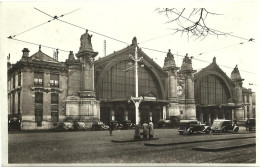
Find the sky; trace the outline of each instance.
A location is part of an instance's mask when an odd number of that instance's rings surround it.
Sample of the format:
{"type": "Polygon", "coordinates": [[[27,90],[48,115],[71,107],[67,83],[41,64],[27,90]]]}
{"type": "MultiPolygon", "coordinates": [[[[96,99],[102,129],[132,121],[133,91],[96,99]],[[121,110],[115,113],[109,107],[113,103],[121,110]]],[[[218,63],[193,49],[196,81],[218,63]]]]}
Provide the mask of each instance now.
{"type": "MultiPolygon", "coordinates": [[[[254,1],[216,1],[212,2],[206,1],[168,1],[128,0],[114,1],[89,0],[72,2],[71,1],[59,2],[60,1],[53,2],[49,1],[39,2],[34,1],[26,2],[0,2],[0,23],[1,27],[0,34],[0,52],[1,62],[6,62],[6,58],[9,52],[11,56],[10,63],[15,63],[21,59],[23,48],[28,48],[31,55],[37,52],[39,48],[38,46],[9,39],[6,37],[15,35],[47,21],[52,18],[35,9],[36,8],[52,16],[65,14],[75,10],[77,10],[61,18],[63,20],[88,29],[92,35],[92,44],[94,51],[99,52],[97,59],[104,56],[104,42],[106,39],[106,55],[122,49],[131,44],[133,37],[136,37],[139,44],[143,51],[162,67],[167,52],[170,48],[173,54],[193,56],[193,68],[197,70],[205,67],[211,63],[214,56],[218,64],[224,72],[230,77],[232,69],[237,65],[244,80],[243,86],[252,89],[256,92],[257,80],[258,56],[259,23],[259,12],[260,2],[254,1]],[[204,7],[209,11],[220,15],[209,15],[206,20],[206,24],[211,28],[247,39],[254,38],[254,42],[231,36],[220,36],[210,35],[202,40],[192,37],[188,38],[187,34],[175,33],[172,29],[178,28],[176,24],[172,23],[165,23],[169,20],[165,15],[161,15],[154,10],[157,8],[186,8],[185,15],[188,16],[192,9],[204,7]],[[116,41],[94,33],[92,31],[126,42],[127,44],[116,41]],[[157,52],[145,49],[148,48],[161,51],[165,53],[157,52]],[[197,59],[204,60],[199,62],[197,59]],[[228,66],[228,68],[222,66],[228,66]]],[[[60,50],[72,51],[76,54],[79,50],[80,44],[80,36],[86,31],[84,30],[64,23],[57,20],[54,20],[49,23],[45,24],[25,33],[16,36],[17,39],[52,47],[60,49],[59,54],[59,61],[65,61],[68,57],[69,53],[60,50]]],[[[53,49],[42,47],[42,51],[51,56],[53,55],[53,49]]],[[[180,68],[183,57],[174,55],[176,63],[180,68]]],[[[186,20],[182,20],[185,25],[190,23],[186,20]]],[[[169,18],[174,18],[177,16],[173,14],[169,18]]],[[[191,18],[195,21],[197,18],[191,18]]]]}

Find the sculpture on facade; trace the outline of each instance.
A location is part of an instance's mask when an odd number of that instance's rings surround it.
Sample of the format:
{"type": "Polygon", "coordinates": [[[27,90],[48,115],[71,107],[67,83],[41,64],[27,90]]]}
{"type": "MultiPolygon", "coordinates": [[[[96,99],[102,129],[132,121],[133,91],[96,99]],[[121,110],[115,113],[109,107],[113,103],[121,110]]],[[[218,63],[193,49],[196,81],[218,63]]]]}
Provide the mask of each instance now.
{"type": "Polygon", "coordinates": [[[81,42],[79,52],[84,51],[93,51],[92,45],[91,41],[92,35],[90,35],[88,34],[88,30],[85,31],[87,32],[83,34],[80,39],[81,42]]]}

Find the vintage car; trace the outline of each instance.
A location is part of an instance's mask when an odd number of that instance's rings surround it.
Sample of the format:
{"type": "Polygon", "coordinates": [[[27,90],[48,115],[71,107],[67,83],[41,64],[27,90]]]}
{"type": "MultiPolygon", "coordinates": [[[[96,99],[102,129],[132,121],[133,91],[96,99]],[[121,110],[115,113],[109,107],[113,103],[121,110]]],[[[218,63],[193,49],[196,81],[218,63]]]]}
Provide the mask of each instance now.
{"type": "Polygon", "coordinates": [[[86,124],[83,122],[74,122],[73,127],[74,130],[86,130],[87,128],[86,124]]]}
{"type": "Polygon", "coordinates": [[[214,120],[212,125],[211,128],[211,129],[213,133],[216,132],[226,132],[230,130],[235,131],[233,132],[238,132],[239,128],[239,127],[231,123],[233,122],[231,120],[217,119],[219,120],[214,120]]]}
{"type": "Polygon", "coordinates": [[[247,120],[246,123],[246,127],[249,131],[254,130],[255,130],[255,119],[253,118],[251,118],[247,120]]]}
{"type": "Polygon", "coordinates": [[[11,117],[10,119],[9,117],[8,124],[8,130],[21,130],[21,120],[19,118],[15,117],[11,117]]]}
{"type": "Polygon", "coordinates": [[[211,130],[209,126],[205,126],[207,125],[200,122],[201,121],[193,120],[181,120],[179,124],[178,131],[180,135],[181,133],[181,135],[185,133],[191,134],[195,132],[204,132],[208,134],[211,130]]]}
{"type": "Polygon", "coordinates": [[[59,122],[56,127],[55,129],[56,131],[60,131],[73,130],[73,123],[69,122],[59,122]]]}
{"type": "Polygon", "coordinates": [[[93,131],[98,130],[108,130],[109,128],[109,126],[105,124],[101,121],[97,121],[99,122],[93,122],[91,130],[92,128],[93,131]]]}

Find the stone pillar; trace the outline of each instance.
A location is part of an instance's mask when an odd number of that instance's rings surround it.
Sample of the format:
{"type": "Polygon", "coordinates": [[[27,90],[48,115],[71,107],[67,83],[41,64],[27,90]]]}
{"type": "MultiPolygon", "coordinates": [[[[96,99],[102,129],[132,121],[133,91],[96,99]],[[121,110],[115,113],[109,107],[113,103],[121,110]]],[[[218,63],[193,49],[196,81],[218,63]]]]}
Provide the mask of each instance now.
{"type": "Polygon", "coordinates": [[[124,113],[125,116],[125,120],[128,120],[128,111],[126,109],[124,113]]]}
{"type": "Polygon", "coordinates": [[[153,121],[152,120],[152,112],[150,110],[149,115],[149,120],[153,121]]]}
{"type": "Polygon", "coordinates": [[[115,112],[112,108],[110,111],[110,115],[111,121],[115,121],[115,112]]]}
{"type": "Polygon", "coordinates": [[[163,106],[163,115],[162,119],[166,119],[166,106],[163,106]]]}
{"type": "Polygon", "coordinates": [[[180,101],[179,105],[183,105],[184,106],[183,109],[184,118],[187,119],[197,119],[196,116],[196,108],[194,96],[194,73],[196,72],[192,67],[192,59],[187,56],[189,55],[186,55],[183,60],[179,73],[181,77],[180,83],[181,82],[185,85],[184,89],[185,94],[184,96],[180,101]]]}
{"type": "Polygon", "coordinates": [[[243,80],[245,80],[241,78],[240,73],[238,69],[237,65],[236,65],[231,74],[231,79],[235,85],[236,98],[235,96],[236,101],[235,103],[236,107],[239,107],[235,109],[235,118],[237,121],[242,120],[244,120],[244,111],[242,107],[243,101],[242,94],[242,90],[243,80]]]}
{"type": "Polygon", "coordinates": [[[247,109],[247,105],[244,105],[244,119],[248,119],[247,117],[248,113],[247,115],[248,112],[247,109]]]}
{"type": "Polygon", "coordinates": [[[249,114],[249,118],[255,118],[255,116],[252,109],[252,104],[253,106],[252,101],[252,93],[250,89],[249,98],[248,96],[249,100],[248,98],[249,104],[249,112],[248,110],[249,114]]]}
{"type": "Polygon", "coordinates": [[[235,118],[235,112],[233,108],[232,111],[232,123],[235,118]]]}
{"type": "Polygon", "coordinates": [[[168,76],[167,80],[166,80],[168,84],[167,91],[168,91],[168,95],[169,105],[167,106],[168,112],[169,115],[166,114],[166,117],[174,116],[178,116],[180,115],[178,105],[177,88],[177,71],[179,68],[178,66],[177,68],[175,62],[174,57],[170,50],[168,51],[166,58],[165,56],[163,70],[167,72],[168,76]]]}

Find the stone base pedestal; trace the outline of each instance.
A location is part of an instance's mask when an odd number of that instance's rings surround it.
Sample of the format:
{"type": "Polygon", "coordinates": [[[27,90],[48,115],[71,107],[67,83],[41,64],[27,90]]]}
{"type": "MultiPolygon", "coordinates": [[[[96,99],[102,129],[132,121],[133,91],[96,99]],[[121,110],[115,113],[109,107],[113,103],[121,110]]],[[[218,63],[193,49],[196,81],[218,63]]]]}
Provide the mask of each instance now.
{"type": "Polygon", "coordinates": [[[239,108],[236,108],[234,114],[234,119],[236,119],[238,121],[244,121],[245,119],[244,114],[244,110],[241,108],[243,107],[239,108]]]}
{"type": "Polygon", "coordinates": [[[168,117],[175,116],[180,116],[180,112],[179,108],[178,103],[170,103],[168,107],[167,105],[168,115],[168,117]]]}
{"type": "Polygon", "coordinates": [[[196,118],[196,108],[195,104],[179,104],[179,106],[181,114],[181,119],[190,120],[195,120],[196,118]]]}
{"type": "Polygon", "coordinates": [[[82,98],[73,96],[75,97],[71,98],[73,97],[68,97],[66,101],[66,109],[65,120],[69,120],[73,121],[75,120],[77,121],[92,122],[100,120],[100,102],[98,101],[94,98],[82,98]]]}

